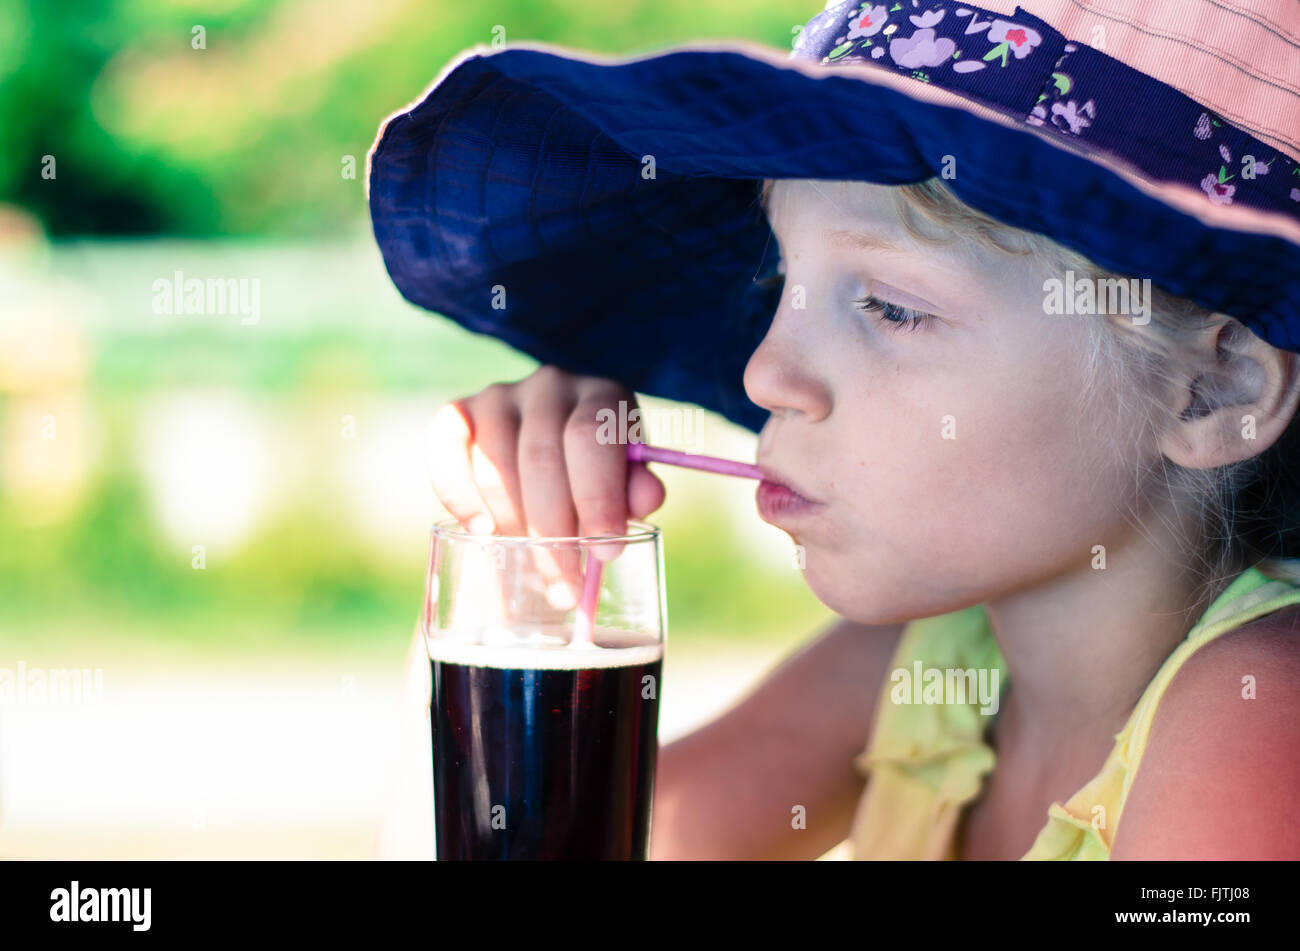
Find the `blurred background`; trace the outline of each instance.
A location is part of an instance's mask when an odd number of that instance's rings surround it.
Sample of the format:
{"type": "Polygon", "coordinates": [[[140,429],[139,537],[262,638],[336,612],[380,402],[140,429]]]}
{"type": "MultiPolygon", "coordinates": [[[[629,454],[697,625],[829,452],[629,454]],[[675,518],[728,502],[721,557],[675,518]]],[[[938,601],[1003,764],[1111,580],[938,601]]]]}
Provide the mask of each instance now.
{"type": "MultiPolygon", "coordinates": [[[[355,858],[429,855],[428,729],[407,675],[432,520],[444,516],[426,480],[423,441],[426,423],[441,402],[532,372],[534,361],[407,304],[390,284],[370,233],[364,194],[365,158],[382,118],[415,98],[454,54],[478,42],[537,40],[625,55],[706,37],[742,37],[785,48],[818,4],[751,0],[460,2],[442,0],[94,0],[0,0],[0,857],[151,858],[355,858]],[[159,305],[157,283],[191,278],[228,280],[250,295],[221,315],[159,305]]],[[[665,743],[715,715],[832,616],[803,586],[788,537],[756,517],[752,482],[659,468],[669,500],[650,520],[664,528],[670,628],[660,734],[665,743]]],[[[712,414],[648,399],[650,442],[752,461],[757,438],[712,414]]]]}

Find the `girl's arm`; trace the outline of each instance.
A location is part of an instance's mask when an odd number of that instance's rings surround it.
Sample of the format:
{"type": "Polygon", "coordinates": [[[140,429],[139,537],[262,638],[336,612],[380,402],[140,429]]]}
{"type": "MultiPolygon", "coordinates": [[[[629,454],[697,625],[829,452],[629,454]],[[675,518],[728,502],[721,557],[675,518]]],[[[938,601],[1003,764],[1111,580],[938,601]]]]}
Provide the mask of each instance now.
{"type": "Polygon", "coordinates": [[[868,626],[842,619],[782,663],[733,708],[709,724],[659,750],[652,823],[650,859],[814,859],[847,838],[864,782],[852,759],[867,746],[874,707],[903,625],[868,626]],[[795,828],[796,806],[803,806],[806,828],[795,828]]]}

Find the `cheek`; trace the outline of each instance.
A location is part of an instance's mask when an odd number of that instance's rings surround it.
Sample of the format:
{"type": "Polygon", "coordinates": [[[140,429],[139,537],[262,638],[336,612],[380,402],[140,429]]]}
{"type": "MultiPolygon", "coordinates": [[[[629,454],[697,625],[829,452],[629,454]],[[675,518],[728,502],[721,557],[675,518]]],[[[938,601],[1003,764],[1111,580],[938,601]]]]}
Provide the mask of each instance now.
{"type": "Polygon", "coordinates": [[[1079,419],[1076,405],[1031,402],[1013,409],[972,420],[965,433],[958,469],[944,473],[959,482],[968,513],[966,523],[976,538],[985,538],[991,554],[1013,558],[1017,550],[1027,558],[1078,557],[1078,546],[1096,543],[1120,517],[1118,505],[1131,472],[1116,455],[1111,442],[1096,438],[1092,424],[1079,419]]]}
{"type": "Polygon", "coordinates": [[[983,411],[968,429],[972,459],[971,481],[980,506],[1016,524],[1023,534],[1022,547],[1046,556],[1086,557],[1086,548],[1101,542],[1123,518],[1123,505],[1132,499],[1141,458],[1136,420],[1122,415],[1112,393],[1104,390],[1088,405],[1083,354],[1070,345],[1030,366],[1035,372],[1023,375],[1017,385],[987,396],[983,411]]]}
{"type": "MultiPolygon", "coordinates": [[[[858,488],[841,496],[874,556],[886,558],[908,570],[941,563],[977,573],[993,559],[1012,570],[1033,571],[1035,562],[1085,556],[1122,517],[1121,507],[1133,485],[1137,460],[1131,449],[1136,433],[1125,434],[1119,415],[1103,420],[1083,418],[1081,373],[1066,375],[1041,365],[1038,374],[949,377],[906,386],[902,373],[883,383],[892,389],[859,400],[861,423],[855,451],[839,467],[844,481],[858,488]]],[[[1097,413],[1115,413],[1100,400],[1097,413]]]]}

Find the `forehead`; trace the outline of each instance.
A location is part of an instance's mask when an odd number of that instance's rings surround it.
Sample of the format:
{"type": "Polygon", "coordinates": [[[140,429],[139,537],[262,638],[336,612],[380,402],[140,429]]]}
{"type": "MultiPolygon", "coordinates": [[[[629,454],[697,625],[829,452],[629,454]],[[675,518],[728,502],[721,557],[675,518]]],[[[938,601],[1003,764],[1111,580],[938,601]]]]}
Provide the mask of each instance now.
{"type": "Polygon", "coordinates": [[[816,247],[845,247],[855,251],[881,251],[900,252],[893,257],[896,264],[904,259],[926,266],[941,265],[953,268],[949,274],[966,273],[979,280],[981,275],[997,274],[1001,283],[1010,284],[1022,277],[1040,288],[1042,278],[1039,271],[1052,263],[1042,255],[1009,254],[984,245],[965,229],[946,226],[920,213],[905,214],[894,198],[898,187],[859,181],[838,181],[811,179],[765,179],[761,189],[762,206],[770,226],[781,242],[804,248],[804,241],[820,242],[816,247]]]}
{"type": "Polygon", "coordinates": [[[878,221],[896,218],[889,187],[868,182],[803,179],[764,179],[761,191],[761,205],[770,222],[783,221],[792,213],[797,215],[814,214],[821,219],[855,219],[861,221],[878,221]]]}

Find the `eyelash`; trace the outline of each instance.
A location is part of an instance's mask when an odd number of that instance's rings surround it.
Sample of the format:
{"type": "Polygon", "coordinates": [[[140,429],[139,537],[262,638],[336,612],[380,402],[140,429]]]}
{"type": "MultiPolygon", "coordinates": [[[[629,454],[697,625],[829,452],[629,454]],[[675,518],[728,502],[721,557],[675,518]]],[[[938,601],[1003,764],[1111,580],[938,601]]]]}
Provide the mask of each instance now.
{"type": "MultiPolygon", "coordinates": [[[[900,329],[916,330],[924,323],[932,319],[934,315],[909,309],[880,299],[871,295],[855,300],[855,305],[864,312],[876,314],[881,322],[892,325],[900,329]]],[[[756,278],[752,281],[756,286],[768,287],[780,284],[786,276],[775,267],[761,277],[756,278]]]]}
{"type": "Polygon", "coordinates": [[[932,319],[934,315],[902,307],[869,295],[856,301],[855,304],[864,312],[877,314],[880,320],[901,329],[917,330],[923,324],[932,319]],[[890,313],[894,313],[895,317],[885,316],[890,313]]]}

